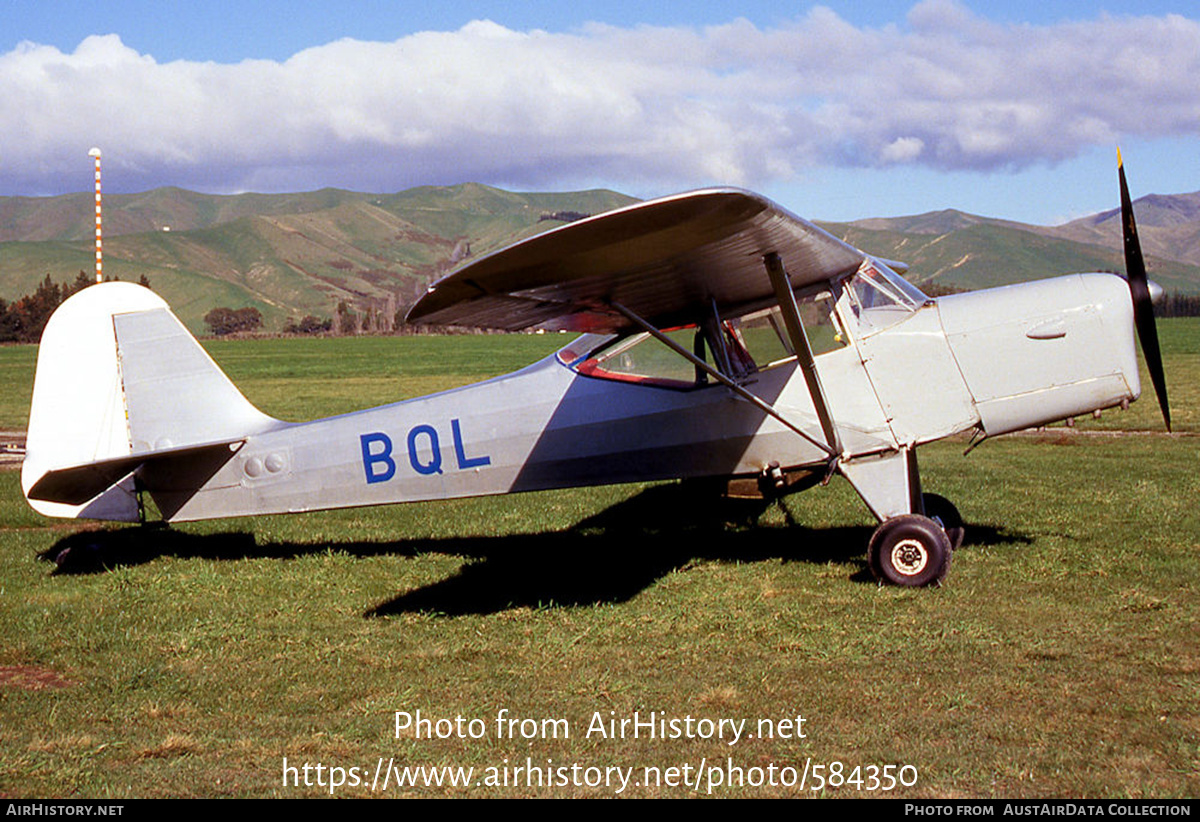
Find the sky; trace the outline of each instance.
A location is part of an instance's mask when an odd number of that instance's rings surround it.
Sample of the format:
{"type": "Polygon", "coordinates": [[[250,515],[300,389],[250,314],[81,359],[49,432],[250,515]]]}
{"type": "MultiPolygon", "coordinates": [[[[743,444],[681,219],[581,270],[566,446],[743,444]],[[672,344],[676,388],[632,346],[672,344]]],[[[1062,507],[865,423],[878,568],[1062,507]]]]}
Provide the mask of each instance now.
{"type": "Polygon", "coordinates": [[[92,188],[91,147],[103,150],[105,192],[131,193],[169,184],[211,193],[301,191],[329,186],[373,192],[474,181],[527,192],[604,187],[645,198],[719,184],[753,188],[806,218],[837,220],[913,214],[945,208],[1039,224],[1057,223],[1117,206],[1116,147],[1121,146],[1134,195],[1200,190],[1200,9],[1183,0],[1040,0],[879,0],[875,2],[568,2],[471,0],[455,3],[210,0],[206,3],[132,0],[116,3],[0,1],[0,195],[44,196],[92,188]]]}

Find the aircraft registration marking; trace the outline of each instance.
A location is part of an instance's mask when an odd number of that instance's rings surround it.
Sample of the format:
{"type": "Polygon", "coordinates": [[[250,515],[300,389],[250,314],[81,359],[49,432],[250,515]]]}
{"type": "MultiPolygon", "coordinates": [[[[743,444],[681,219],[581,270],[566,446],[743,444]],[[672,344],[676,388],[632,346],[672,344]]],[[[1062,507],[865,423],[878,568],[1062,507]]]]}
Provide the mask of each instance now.
{"type": "MultiPolygon", "coordinates": [[[[409,430],[406,438],[407,454],[410,467],[419,475],[443,474],[443,460],[440,435],[435,427],[429,424],[418,424],[409,430]]],[[[360,435],[361,455],[367,484],[385,482],[394,478],[397,470],[396,461],[393,457],[393,443],[391,438],[383,432],[372,432],[360,435]]],[[[491,465],[490,456],[484,455],[468,457],[464,445],[460,420],[455,418],[450,421],[451,437],[453,444],[456,470],[463,470],[491,465]]]]}

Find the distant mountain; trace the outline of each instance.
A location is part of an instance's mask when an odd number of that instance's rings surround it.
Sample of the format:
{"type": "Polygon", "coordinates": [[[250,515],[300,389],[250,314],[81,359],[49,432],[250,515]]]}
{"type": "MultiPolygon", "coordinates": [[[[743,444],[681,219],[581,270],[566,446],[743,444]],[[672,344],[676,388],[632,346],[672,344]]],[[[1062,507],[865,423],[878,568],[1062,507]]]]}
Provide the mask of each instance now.
{"type": "MultiPolygon", "coordinates": [[[[464,261],[571,220],[636,202],[633,198],[607,190],[560,193],[516,193],[472,183],[445,187],[426,186],[392,194],[371,194],[332,189],[292,194],[214,196],[172,188],[104,197],[105,273],[135,282],[143,274],[193,330],[204,331],[202,317],[213,307],[257,307],[273,330],[309,314],[327,319],[343,301],[358,315],[389,319],[423,293],[428,283],[464,261]]],[[[909,263],[913,282],[962,289],[987,287],[1077,271],[1124,270],[1117,215],[1107,212],[1057,227],[1040,227],[947,210],[918,215],[823,224],[827,230],[872,254],[909,263]]],[[[93,271],[93,210],[91,193],[46,198],[0,197],[0,298],[11,300],[33,291],[47,275],[58,282],[73,281],[79,271],[93,271]]],[[[1143,197],[1134,203],[1151,277],[1170,291],[1200,294],[1200,193],[1143,197]]]]}
{"type": "MultiPolygon", "coordinates": [[[[1169,195],[1150,195],[1133,202],[1140,239],[1145,253],[1200,266],[1200,191],[1191,194],[1169,195]]],[[[1120,248],[1122,239],[1119,209],[1113,209],[1046,230],[1054,236],[1116,248],[1120,248]]]]}
{"type": "MultiPolygon", "coordinates": [[[[1140,198],[1133,203],[1135,214],[1139,227],[1153,227],[1170,228],[1200,222],[1200,191],[1188,194],[1170,195],[1161,195],[1153,194],[1140,198]]],[[[1114,223],[1120,226],[1120,213],[1118,208],[1070,222],[1067,226],[1099,226],[1114,223]]]]}
{"type": "MultiPolygon", "coordinates": [[[[287,194],[208,195],[172,187],[166,187],[133,195],[111,194],[104,197],[104,231],[106,237],[167,229],[185,231],[209,227],[244,217],[308,213],[334,207],[343,203],[369,199],[372,195],[329,188],[314,192],[287,194]]],[[[44,198],[24,197],[0,197],[0,242],[12,241],[89,240],[94,232],[94,194],[89,192],[44,198]]]]}
{"type": "MultiPolygon", "coordinates": [[[[168,187],[134,195],[109,195],[104,198],[104,273],[134,282],[144,274],[192,330],[203,330],[202,318],[213,306],[258,307],[271,329],[308,314],[330,318],[343,301],[358,313],[396,312],[422,294],[428,282],[464,260],[583,215],[599,213],[634,202],[634,198],[604,190],[564,193],[512,193],[476,183],[445,187],[421,187],[393,194],[370,194],[331,189],[298,194],[213,196],[168,187]]],[[[48,274],[58,282],[74,280],[79,271],[93,271],[93,196],[76,194],[50,198],[0,197],[0,298],[12,300],[33,290],[48,274]]]]}
{"type": "MultiPolygon", "coordinates": [[[[825,226],[831,232],[872,253],[911,264],[910,277],[916,282],[935,282],[951,287],[972,289],[1077,271],[1124,271],[1119,208],[1054,227],[1036,226],[946,210],[905,217],[869,219],[825,226]]],[[[1200,294],[1200,192],[1180,195],[1149,195],[1134,201],[1134,209],[1150,276],[1169,291],[1200,294]]]]}
{"type": "Polygon", "coordinates": [[[887,231],[911,234],[943,234],[971,228],[980,225],[992,225],[1029,228],[1020,224],[983,217],[951,209],[947,209],[913,216],[890,218],[872,218],[855,221],[851,224],[861,229],[887,231]]]}

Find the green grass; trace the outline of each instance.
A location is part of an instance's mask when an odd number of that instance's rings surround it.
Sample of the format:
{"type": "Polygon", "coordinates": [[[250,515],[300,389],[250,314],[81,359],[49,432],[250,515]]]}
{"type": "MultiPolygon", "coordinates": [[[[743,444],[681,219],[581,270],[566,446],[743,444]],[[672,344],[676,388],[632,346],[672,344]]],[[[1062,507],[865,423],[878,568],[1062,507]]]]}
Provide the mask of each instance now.
{"type": "Polygon", "coordinates": [[[521,368],[550,354],[567,343],[570,335],[478,335],[458,337],[388,337],[281,339],[253,341],[206,341],[206,347],[247,398],[268,414],[294,422],[353,411],[445,390],[521,368]]]}
{"type": "MultiPolygon", "coordinates": [[[[537,764],[634,767],[733,764],[744,769],[832,762],[915,766],[918,784],[889,794],[906,797],[1193,797],[1200,793],[1200,579],[1199,441],[1191,437],[1069,437],[1053,432],[988,442],[964,459],[960,441],[927,446],[920,455],[925,487],[957,501],[970,529],[943,588],[927,590],[880,588],[868,579],[863,551],[873,524],[860,501],[842,480],[761,511],[701,498],[678,484],[636,485],[187,525],[172,529],[100,528],[43,519],[23,505],[15,470],[0,474],[0,797],[323,796],[327,788],[283,786],[283,762],[374,770],[376,764],[485,767],[537,764]],[[805,719],[805,739],[607,739],[584,736],[592,717],[627,719],[636,711],[674,718],[805,719]],[[424,717],[482,719],[484,739],[395,737],[394,712],[419,710],[424,717]],[[498,740],[493,720],[502,708],[513,718],[568,719],[571,739],[498,740]],[[63,571],[37,557],[70,549],[63,571]]],[[[298,418],[466,382],[531,361],[560,340],[534,337],[221,342],[212,353],[252,400],[278,416],[298,418]]],[[[1171,387],[1195,385],[1200,324],[1163,323],[1171,387]]],[[[611,788],[525,787],[388,789],[388,796],[609,796],[611,788]]],[[[20,384],[33,361],[31,348],[0,349],[0,373],[20,384]]],[[[719,796],[794,796],[796,787],[717,787],[719,796]]],[[[624,795],[684,797],[689,788],[642,785],[624,795]]],[[[1157,411],[1145,400],[1114,421],[1157,411]]],[[[346,786],[337,795],[365,796],[367,788],[346,786]]],[[[858,795],[846,785],[825,795],[858,795]]]]}

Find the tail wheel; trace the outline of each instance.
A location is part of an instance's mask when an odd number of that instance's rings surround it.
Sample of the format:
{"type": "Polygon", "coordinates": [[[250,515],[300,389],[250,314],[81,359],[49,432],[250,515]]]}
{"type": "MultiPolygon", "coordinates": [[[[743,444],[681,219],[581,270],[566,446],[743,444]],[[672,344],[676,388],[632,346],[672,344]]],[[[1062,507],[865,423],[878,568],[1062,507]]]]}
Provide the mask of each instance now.
{"type": "Polygon", "coordinates": [[[940,583],[948,571],[952,553],[951,541],[946,532],[938,523],[924,516],[913,514],[906,514],[887,520],[878,527],[872,537],[868,549],[868,558],[871,570],[877,580],[907,587],[917,587],[940,583]]]}

